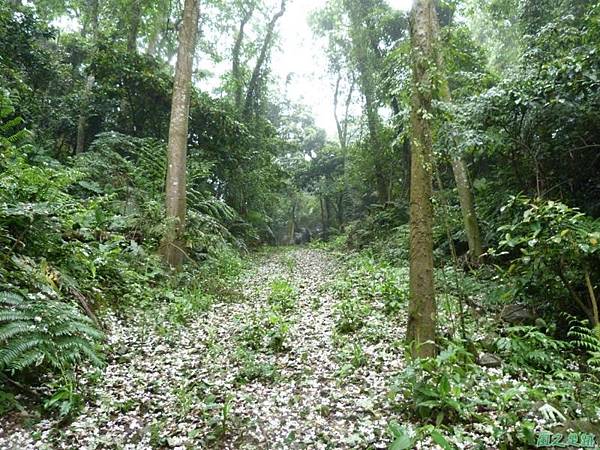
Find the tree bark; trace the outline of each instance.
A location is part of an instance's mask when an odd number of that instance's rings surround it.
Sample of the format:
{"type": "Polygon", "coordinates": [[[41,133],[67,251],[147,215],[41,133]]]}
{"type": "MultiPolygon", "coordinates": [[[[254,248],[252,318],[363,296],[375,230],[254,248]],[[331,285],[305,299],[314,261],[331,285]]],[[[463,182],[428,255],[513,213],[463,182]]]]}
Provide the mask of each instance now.
{"type": "Polygon", "coordinates": [[[137,41],[139,32],[139,28],[141,17],[141,0],[131,0],[130,19],[128,34],[127,39],[127,51],[130,53],[137,53],[137,41]]]}
{"type": "Polygon", "coordinates": [[[161,252],[165,261],[176,269],[181,267],[185,254],[183,250],[183,234],[185,229],[186,207],[186,165],[188,130],[188,121],[191,93],[191,85],[194,53],[196,41],[199,13],[199,0],[185,0],[182,26],[179,33],[179,42],[175,72],[170,119],[168,146],[168,162],[166,184],[166,201],[167,231],[161,244],[161,252]]]}
{"type": "Polygon", "coordinates": [[[243,83],[241,71],[241,65],[240,61],[244,36],[244,28],[251,18],[254,10],[253,5],[250,5],[249,9],[243,13],[237,35],[235,41],[232,53],[232,75],[234,86],[234,102],[237,109],[240,110],[242,105],[243,89],[243,83]]]}
{"type": "MultiPolygon", "coordinates": [[[[451,163],[459,198],[465,231],[467,238],[469,250],[469,258],[471,262],[478,263],[480,258],[483,253],[483,246],[475,208],[475,203],[466,163],[460,154],[456,153],[451,156],[451,163]]],[[[441,51],[435,51],[438,71],[440,71],[440,87],[439,91],[440,99],[448,103],[452,101],[451,93],[444,70],[445,65],[443,55],[441,51]]],[[[439,48],[440,43],[439,22],[436,14],[432,27],[434,48],[439,48]]],[[[446,7],[443,26],[449,25],[452,20],[452,10],[446,7]]],[[[435,6],[438,11],[443,8],[437,0],[435,6]]]]}
{"type": "Polygon", "coordinates": [[[360,0],[345,0],[345,6],[349,12],[351,24],[350,33],[354,53],[358,69],[361,89],[365,100],[365,107],[371,147],[373,148],[373,157],[378,198],[379,203],[384,204],[388,201],[388,184],[384,168],[383,155],[384,151],[381,133],[381,122],[377,108],[376,93],[372,51],[369,47],[371,40],[368,34],[368,30],[364,24],[366,13],[360,0]]]}
{"type": "Polygon", "coordinates": [[[465,230],[467,238],[469,250],[469,259],[476,264],[480,259],[483,253],[483,249],[480,231],[475,210],[474,198],[468,175],[468,170],[462,157],[455,155],[452,159],[452,166],[459,197],[465,230]]]}
{"type": "Polygon", "coordinates": [[[345,100],[344,116],[341,120],[338,113],[338,108],[340,92],[340,84],[343,76],[339,72],[334,95],[334,116],[340,147],[342,152],[343,178],[343,191],[340,199],[338,203],[338,217],[339,227],[343,232],[345,220],[345,203],[348,193],[348,177],[347,173],[348,145],[348,130],[349,110],[352,100],[356,81],[353,76],[345,100]]]}
{"type": "Polygon", "coordinates": [[[434,59],[433,24],[436,18],[432,0],[415,0],[411,16],[412,68],[413,74],[411,120],[412,127],[411,146],[412,153],[411,164],[410,217],[410,292],[406,340],[414,357],[432,357],[438,352],[435,345],[437,314],[433,274],[433,243],[432,226],[433,222],[432,193],[432,170],[433,156],[431,123],[434,59]]]}
{"type": "MultiPolygon", "coordinates": [[[[86,79],[84,90],[82,97],[80,112],[77,123],[77,129],[75,153],[79,154],[83,152],[85,148],[86,134],[86,130],[89,106],[91,94],[95,80],[94,75],[89,74],[86,79]]],[[[93,47],[96,43],[98,34],[99,16],[99,0],[88,0],[87,7],[87,17],[82,28],[82,33],[84,37],[87,35],[88,23],[91,28],[91,36],[93,47]]]]}
{"type": "Polygon", "coordinates": [[[295,242],[295,222],[296,218],[295,214],[296,208],[296,203],[295,200],[292,206],[290,217],[288,225],[288,241],[289,245],[293,245],[295,242]]]}
{"type": "Polygon", "coordinates": [[[323,196],[319,196],[320,209],[321,215],[322,233],[322,237],[325,238],[327,234],[328,230],[328,224],[327,222],[325,209],[323,196]]]}
{"type": "Polygon", "coordinates": [[[257,93],[259,86],[261,72],[273,40],[275,26],[280,17],[285,13],[286,4],[286,0],[281,0],[280,10],[273,16],[267,27],[267,32],[257,60],[251,76],[246,94],[244,106],[244,116],[249,117],[252,111],[253,102],[257,93]]]}

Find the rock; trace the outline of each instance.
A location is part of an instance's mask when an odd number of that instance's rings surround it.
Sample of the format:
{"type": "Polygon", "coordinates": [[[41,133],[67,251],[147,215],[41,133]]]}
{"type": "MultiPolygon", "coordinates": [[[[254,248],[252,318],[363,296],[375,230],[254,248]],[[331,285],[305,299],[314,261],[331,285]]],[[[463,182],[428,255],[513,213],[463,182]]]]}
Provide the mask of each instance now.
{"type": "Polygon", "coordinates": [[[531,324],[535,320],[535,316],[529,308],[524,305],[506,305],[502,311],[500,316],[502,320],[511,324],[531,324]]]}
{"type": "Polygon", "coordinates": [[[300,228],[297,233],[294,234],[294,238],[295,244],[299,245],[307,243],[311,241],[311,231],[306,228],[300,228]]]}
{"type": "Polygon", "coordinates": [[[500,367],[502,363],[502,360],[497,356],[493,354],[489,353],[483,353],[478,356],[477,362],[480,366],[487,367],[500,367]]]}

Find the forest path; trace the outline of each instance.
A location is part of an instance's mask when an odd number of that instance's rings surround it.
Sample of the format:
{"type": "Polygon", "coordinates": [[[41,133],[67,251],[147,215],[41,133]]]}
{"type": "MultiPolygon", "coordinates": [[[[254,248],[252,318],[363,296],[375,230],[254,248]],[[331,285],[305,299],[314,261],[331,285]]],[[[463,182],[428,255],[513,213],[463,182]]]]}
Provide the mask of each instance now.
{"type": "Polygon", "coordinates": [[[372,314],[373,323],[364,329],[371,332],[342,335],[335,331],[338,298],[332,285],[342,272],[339,263],[326,252],[307,248],[294,248],[276,251],[253,259],[252,267],[239,279],[238,294],[216,303],[184,326],[177,326],[164,321],[159,312],[154,316],[126,320],[108,317],[111,358],[107,367],[87,378],[87,400],[82,412],[71,424],[61,427],[54,420],[43,420],[33,425],[33,429],[19,429],[4,437],[0,434],[0,448],[90,448],[140,449],[163,448],[196,449],[333,449],[388,448],[387,428],[394,415],[387,395],[392,378],[402,369],[400,325],[372,314]],[[297,292],[296,305],[286,313],[274,313],[268,298],[276,280],[286,280],[297,292]],[[284,339],[283,349],[276,351],[267,344],[278,336],[284,339]]]}

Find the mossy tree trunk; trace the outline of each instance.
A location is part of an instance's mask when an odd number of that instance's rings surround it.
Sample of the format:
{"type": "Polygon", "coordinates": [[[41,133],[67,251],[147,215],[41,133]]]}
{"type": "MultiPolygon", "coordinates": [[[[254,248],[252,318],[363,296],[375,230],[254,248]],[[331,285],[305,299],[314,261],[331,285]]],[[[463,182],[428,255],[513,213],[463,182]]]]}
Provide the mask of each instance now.
{"type": "Polygon", "coordinates": [[[173,90],[167,152],[168,152],[168,162],[166,184],[166,201],[167,231],[161,244],[161,252],[166,262],[172,266],[178,268],[182,265],[185,254],[183,250],[183,234],[185,229],[186,209],[186,164],[188,133],[188,124],[194,52],[195,48],[199,13],[199,0],[185,0],[182,25],[179,35],[179,42],[173,90]]]}
{"type": "Polygon", "coordinates": [[[432,190],[433,153],[431,127],[433,89],[435,76],[434,21],[437,20],[432,0],[415,0],[411,16],[412,64],[413,75],[411,121],[412,127],[411,150],[410,225],[410,292],[406,340],[414,357],[432,357],[438,352],[435,345],[437,314],[433,274],[433,246],[432,225],[433,221],[432,190]]]}
{"type": "MultiPolygon", "coordinates": [[[[75,153],[79,154],[83,152],[85,148],[87,120],[91,94],[95,81],[94,75],[88,73],[81,101],[81,108],[77,123],[76,146],[75,153]]],[[[86,15],[82,29],[82,34],[85,38],[91,27],[91,36],[92,46],[96,45],[99,23],[99,11],[100,9],[99,0],[88,0],[86,7],[86,15]]]]}

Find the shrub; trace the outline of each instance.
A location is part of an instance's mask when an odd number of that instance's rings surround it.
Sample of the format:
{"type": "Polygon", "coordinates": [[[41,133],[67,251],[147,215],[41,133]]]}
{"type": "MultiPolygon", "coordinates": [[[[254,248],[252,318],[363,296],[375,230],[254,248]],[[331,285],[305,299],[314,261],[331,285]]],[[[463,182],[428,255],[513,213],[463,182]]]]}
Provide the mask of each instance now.
{"type": "Polygon", "coordinates": [[[469,373],[477,368],[473,365],[474,356],[458,344],[451,344],[448,348],[441,352],[437,357],[415,360],[404,372],[399,378],[397,387],[392,390],[392,394],[401,393],[401,397],[410,403],[410,407],[414,415],[423,420],[440,425],[444,423],[452,423],[465,416],[467,412],[463,399],[464,390],[469,373]]]}
{"type": "Polygon", "coordinates": [[[555,314],[561,310],[577,309],[587,317],[593,325],[598,325],[598,306],[594,286],[593,275],[600,273],[600,223],[591,219],[576,209],[554,201],[533,200],[516,196],[504,208],[504,213],[512,217],[512,223],[501,227],[499,231],[504,235],[496,250],[489,251],[492,255],[510,258],[510,265],[503,275],[510,280],[512,287],[510,297],[523,299],[539,309],[555,314]]]}
{"type": "Polygon", "coordinates": [[[564,351],[571,347],[568,342],[555,339],[538,328],[534,326],[514,326],[507,329],[507,335],[496,340],[495,345],[496,350],[502,355],[507,357],[515,371],[520,372],[527,369],[530,371],[540,371],[546,373],[552,373],[565,367],[565,362],[563,357],[564,351]]]}
{"type": "Polygon", "coordinates": [[[271,283],[271,291],[266,301],[273,307],[284,313],[288,313],[294,309],[298,297],[298,293],[294,287],[287,281],[282,279],[277,279],[271,283]]]}

